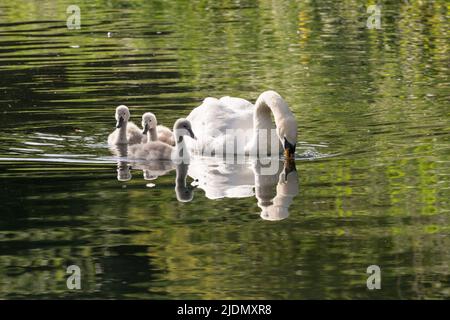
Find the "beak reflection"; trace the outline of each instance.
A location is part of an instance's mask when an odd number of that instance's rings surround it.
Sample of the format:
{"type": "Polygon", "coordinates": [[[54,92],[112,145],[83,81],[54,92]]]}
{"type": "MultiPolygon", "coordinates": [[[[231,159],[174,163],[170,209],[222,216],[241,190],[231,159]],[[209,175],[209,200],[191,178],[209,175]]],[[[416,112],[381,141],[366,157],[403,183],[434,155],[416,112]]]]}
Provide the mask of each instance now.
{"type": "Polygon", "coordinates": [[[291,160],[295,159],[295,156],[296,144],[291,144],[285,137],[284,140],[284,155],[286,158],[291,160]]]}

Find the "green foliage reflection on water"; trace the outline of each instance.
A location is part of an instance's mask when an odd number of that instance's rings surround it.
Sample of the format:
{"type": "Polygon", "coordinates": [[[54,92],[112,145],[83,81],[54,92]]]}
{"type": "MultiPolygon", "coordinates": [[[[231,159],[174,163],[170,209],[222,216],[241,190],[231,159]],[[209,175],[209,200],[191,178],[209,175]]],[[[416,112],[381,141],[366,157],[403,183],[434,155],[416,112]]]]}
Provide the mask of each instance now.
{"type": "Polygon", "coordinates": [[[3,120],[0,137],[1,214],[0,219],[0,297],[229,298],[449,298],[449,154],[448,5],[446,1],[382,1],[382,30],[366,29],[366,7],[374,1],[116,1],[77,1],[82,11],[82,28],[71,32],[65,28],[66,8],[72,1],[44,1],[0,2],[0,108],[3,120]],[[136,122],[143,111],[152,110],[163,124],[171,125],[176,118],[186,115],[207,96],[237,95],[254,101],[260,92],[269,88],[279,91],[291,105],[299,121],[299,153],[306,151],[335,156],[297,163],[300,191],[290,208],[290,218],[279,222],[262,221],[254,198],[210,200],[198,189],[191,203],[176,202],[173,172],[156,180],[154,188],[147,188],[139,170],[134,170],[131,181],[119,183],[104,140],[114,124],[113,109],[117,104],[129,104],[136,122]],[[65,286],[65,266],[77,263],[83,270],[83,291],[70,293],[65,286]],[[365,288],[366,268],[373,263],[381,266],[383,275],[382,291],[370,292],[365,288]]]}

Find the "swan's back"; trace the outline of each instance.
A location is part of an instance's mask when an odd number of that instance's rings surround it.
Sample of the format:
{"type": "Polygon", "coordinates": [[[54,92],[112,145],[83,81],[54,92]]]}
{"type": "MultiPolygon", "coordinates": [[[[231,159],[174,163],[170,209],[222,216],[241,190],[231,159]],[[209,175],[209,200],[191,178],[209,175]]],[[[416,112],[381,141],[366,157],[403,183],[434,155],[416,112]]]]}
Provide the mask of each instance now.
{"type": "Polygon", "coordinates": [[[242,98],[233,97],[227,96],[226,96],[219,99],[220,103],[229,108],[238,112],[243,111],[245,111],[249,109],[253,109],[254,105],[250,102],[249,101],[242,98]]]}
{"type": "Polygon", "coordinates": [[[193,130],[199,140],[194,140],[188,139],[188,145],[189,149],[200,153],[213,155],[215,150],[224,150],[227,143],[227,139],[235,139],[233,134],[226,135],[226,131],[230,129],[240,129],[244,131],[248,131],[250,134],[253,127],[253,105],[244,99],[228,97],[224,97],[219,99],[209,97],[205,99],[201,105],[193,110],[187,118],[191,122],[193,130]]]}

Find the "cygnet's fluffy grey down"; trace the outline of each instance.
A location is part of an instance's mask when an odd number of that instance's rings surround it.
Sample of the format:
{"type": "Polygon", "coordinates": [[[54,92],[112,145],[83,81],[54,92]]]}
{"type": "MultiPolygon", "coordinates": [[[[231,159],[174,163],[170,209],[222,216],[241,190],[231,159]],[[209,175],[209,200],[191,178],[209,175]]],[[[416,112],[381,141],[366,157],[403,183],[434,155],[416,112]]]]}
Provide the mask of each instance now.
{"type": "Polygon", "coordinates": [[[157,128],[157,130],[158,140],[165,143],[170,145],[175,146],[175,139],[173,134],[171,130],[168,128],[162,125],[158,125],[157,128]]]}
{"type": "Polygon", "coordinates": [[[155,115],[150,112],[145,112],[142,117],[142,125],[144,137],[142,143],[145,143],[151,141],[160,141],[164,143],[168,144],[175,147],[175,139],[172,131],[168,128],[162,125],[157,125],[157,120],[155,115]]]}
{"type": "Polygon", "coordinates": [[[142,143],[144,136],[139,128],[133,122],[129,121],[130,117],[130,113],[128,107],[121,105],[116,108],[115,116],[117,123],[116,128],[108,137],[108,144],[111,145],[125,144],[132,145],[142,143]]]}
{"type": "Polygon", "coordinates": [[[171,160],[172,152],[174,147],[160,141],[151,141],[146,143],[134,145],[130,148],[129,153],[129,158],[148,160],[171,160]]]}
{"type": "Polygon", "coordinates": [[[191,125],[189,121],[185,119],[179,119],[175,122],[173,131],[176,141],[175,147],[159,141],[152,141],[145,143],[134,145],[129,148],[129,158],[148,160],[174,160],[178,159],[187,160],[189,159],[189,153],[185,145],[184,137],[188,136],[195,139],[195,135],[192,131],[191,125]]]}

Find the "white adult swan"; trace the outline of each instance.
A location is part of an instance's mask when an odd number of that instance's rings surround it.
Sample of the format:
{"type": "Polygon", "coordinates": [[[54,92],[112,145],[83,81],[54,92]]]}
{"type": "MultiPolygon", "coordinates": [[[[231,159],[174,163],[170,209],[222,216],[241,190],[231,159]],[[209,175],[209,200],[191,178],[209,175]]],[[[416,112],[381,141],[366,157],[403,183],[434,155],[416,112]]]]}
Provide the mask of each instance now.
{"type": "Polygon", "coordinates": [[[143,114],[142,119],[143,134],[146,135],[142,142],[155,141],[160,141],[170,145],[175,146],[175,141],[174,136],[171,130],[164,126],[157,124],[157,120],[155,115],[151,112],[147,112],[143,114]]]}
{"type": "Polygon", "coordinates": [[[130,117],[130,113],[128,107],[124,105],[121,105],[116,108],[115,116],[117,123],[116,128],[108,137],[108,144],[111,145],[127,144],[130,145],[141,143],[144,136],[141,131],[134,123],[129,121],[130,117]]]}
{"type": "Polygon", "coordinates": [[[231,97],[213,98],[206,98],[201,105],[193,110],[187,118],[192,124],[193,129],[199,137],[197,141],[187,140],[189,149],[196,153],[207,155],[234,154],[247,154],[260,155],[265,152],[264,156],[278,154],[284,151],[286,158],[293,158],[297,140],[297,121],[283,98],[276,91],[265,91],[258,98],[254,106],[245,99],[231,97]],[[271,147],[271,130],[276,128],[276,132],[274,144],[275,150],[271,147]],[[273,115],[276,127],[272,124],[271,115],[273,115]]]}
{"type": "Polygon", "coordinates": [[[169,145],[160,141],[152,141],[145,143],[134,145],[129,148],[128,154],[129,158],[148,160],[170,160],[184,163],[188,163],[190,158],[188,150],[185,144],[184,136],[189,136],[193,139],[196,139],[191,127],[191,123],[187,120],[182,118],[176,121],[173,128],[174,136],[175,134],[176,143],[175,147],[169,145]]]}

